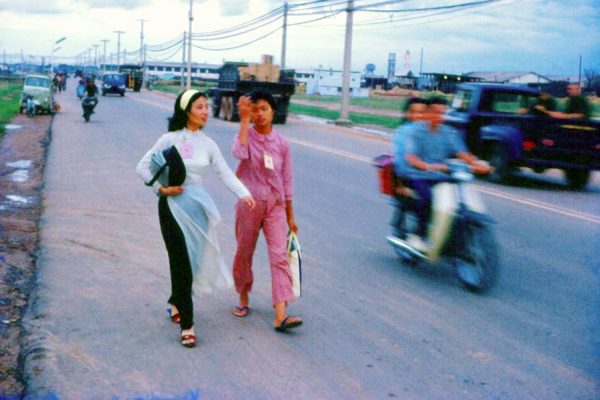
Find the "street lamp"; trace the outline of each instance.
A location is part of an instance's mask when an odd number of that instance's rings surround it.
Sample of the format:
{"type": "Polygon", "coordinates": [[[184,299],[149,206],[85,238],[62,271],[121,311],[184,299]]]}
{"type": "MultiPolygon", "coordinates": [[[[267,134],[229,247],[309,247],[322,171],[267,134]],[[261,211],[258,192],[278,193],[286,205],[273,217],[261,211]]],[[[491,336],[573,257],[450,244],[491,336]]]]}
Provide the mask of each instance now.
{"type": "Polygon", "coordinates": [[[60,47],[61,46],[57,47],[54,46],[66,40],[66,36],[65,38],[64,36],[59,39],[55,41],[52,45],[51,55],[50,68],[50,75],[53,75],[54,57],[54,53],[62,48],[60,47]]]}

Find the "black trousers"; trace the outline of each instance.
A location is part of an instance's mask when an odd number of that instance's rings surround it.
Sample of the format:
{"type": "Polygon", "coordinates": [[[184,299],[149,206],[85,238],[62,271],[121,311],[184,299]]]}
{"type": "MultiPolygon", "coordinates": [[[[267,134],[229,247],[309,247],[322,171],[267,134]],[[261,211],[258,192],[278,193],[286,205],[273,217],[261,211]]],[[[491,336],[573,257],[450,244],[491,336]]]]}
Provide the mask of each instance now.
{"type": "Polygon", "coordinates": [[[193,280],[190,262],[188,254],[184,235],[170,211],[166,197],[160,196],[158,209],[161,230],[168,254],[171,280],[171,296],[167,303],[174,305],[179,310],[181,319],[180,326],[182,330],[191,328],[193,325],[193,315],[192,286],[193,280]]]}

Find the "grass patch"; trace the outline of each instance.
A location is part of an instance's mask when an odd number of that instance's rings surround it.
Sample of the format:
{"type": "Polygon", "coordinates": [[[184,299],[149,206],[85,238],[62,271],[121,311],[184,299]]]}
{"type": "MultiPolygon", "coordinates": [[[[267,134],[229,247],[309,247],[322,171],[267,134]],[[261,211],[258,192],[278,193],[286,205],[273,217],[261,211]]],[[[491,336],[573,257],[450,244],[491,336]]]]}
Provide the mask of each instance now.
{"type": "MultiPolygon", "coordinates": [[[[349,119],[356,124],[376,125],[388,128],[396,128],[399,124],[399,118],[376,115],[370,114],[350,112],[349,115],[349,119]]],[[[325,109],[317,106],[311,106],[299,104],[289,104],[289,112],[299,114],[312,116],[330,120],[335,120],[339,119],[340,115],[339,111],[325,109]]]]}
{"type": "MultiPolygon", "coordinates": [[[[350,104],[356,106],[368,108],[390,110],[403,112],[408,97],[390,96],[372,96],[365,98],[350,98],[350,104]]],[[[304,100],[327,103],[341,103],[341,96],[311,96],[303,94],[295,94],[293,99],[304,100]]],[[[433,97],[444,97],[449,105],[453,97],[452,95],[443,95],[439,93],[434,93],[420,92],[419,96],[427,99],[433,97]]]]}
{"type": "Polygon", "coordinates": [[[19,102],[23,84],[21,81],[0,81],[0,139],[4,134],[5,128],[5,124],[9,123],[15,115],[19,113],[19,102]]]}
{"type": "MultiPolygon", "coordinates": [[[[154,90],[162,91],[167,93],[178,94],[185,90],[185,84],[182,89],[178,80],[171,80],[169,81],[159,81],[154,84],[154,90]]],[[[192,88],[202,91],[205,91],[216,86],[216,83],[198,82],[192,81],[192,88]]]]}

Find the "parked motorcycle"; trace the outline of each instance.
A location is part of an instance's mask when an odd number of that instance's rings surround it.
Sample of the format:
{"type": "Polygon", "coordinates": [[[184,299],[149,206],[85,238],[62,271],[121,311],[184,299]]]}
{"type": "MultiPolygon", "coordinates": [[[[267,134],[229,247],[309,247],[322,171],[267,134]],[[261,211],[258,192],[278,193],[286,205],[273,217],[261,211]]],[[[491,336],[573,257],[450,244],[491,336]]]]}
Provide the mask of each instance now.
{"type": "Polygon", "coordinates": [[[499,267],[498,249],[493,230],[493,219],[487,214],[480,196],[468,184],[474,179],[468,165],[453,160],[449,165],[449,173],[432,188],[432,214],[427,236],[428,248],[422,251],[412,246],[406,239],[408,234],[414,233],[418,224],[414,206],[415,198],[410,190],[404,190],[402,195],[398,195],[398,205],[401,209],[398,231],[386,238],[403,262],[414,266],[421,262],[435,266],[444,260],[450,262],[454,268],[458,278],[465,287],[474,292],[484,292],[496,283],[499,267]]]}
{"type": "Polygon", "coordinates": [[[83,99],[81,103],[82,105],[83,113],[83,117],[87,123],[90,119],[90,116],[94,113],[94,109],[98,102],[98,100],[96,96],[92,96],[87,95],[83,99]]]}

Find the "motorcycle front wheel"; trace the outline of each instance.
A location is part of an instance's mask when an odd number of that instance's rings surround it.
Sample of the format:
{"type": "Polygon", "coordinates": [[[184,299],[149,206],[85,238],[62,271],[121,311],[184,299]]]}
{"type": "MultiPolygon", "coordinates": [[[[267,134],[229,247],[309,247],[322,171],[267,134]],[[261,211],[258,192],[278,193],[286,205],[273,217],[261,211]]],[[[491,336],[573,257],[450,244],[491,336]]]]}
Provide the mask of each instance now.
{"type": "Polygon", "coordinates": [[[491,226],[487,225],[470,225],[464,234],[464,245],[462,254],[456,259],[456,271],[458,278],[465,288],[473,292],[484,292],[494,286],[497,280],[499,267],[498,250],[497,244],[491,226]]]}

